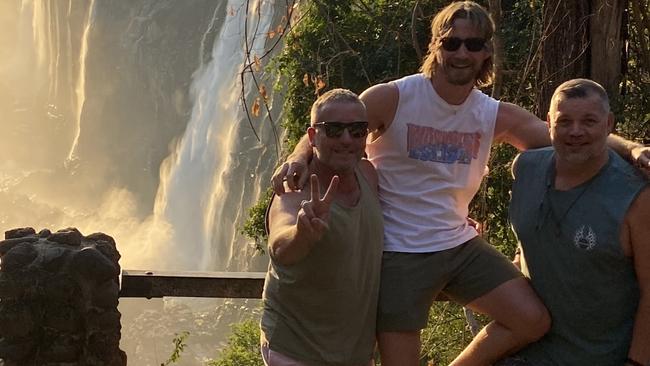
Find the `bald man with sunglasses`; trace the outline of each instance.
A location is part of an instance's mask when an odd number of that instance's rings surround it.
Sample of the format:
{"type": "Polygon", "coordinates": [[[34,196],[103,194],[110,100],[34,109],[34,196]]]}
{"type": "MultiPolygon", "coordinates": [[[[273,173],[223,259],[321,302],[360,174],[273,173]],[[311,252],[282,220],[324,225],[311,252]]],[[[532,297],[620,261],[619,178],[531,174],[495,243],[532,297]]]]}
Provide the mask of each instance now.
{"type": "MultiPolygon", "coordinates": [[[[490,148],[494,142],[506,142],[521,150],[547,146],[551,143],[545,123],[519,106],[494,100],[477,89],[489,84],[493,76],[493,41],[494,25],[486,10],[473,1],[452,2],[432,19],[430,48],[419,73],[392,82],[372,86],[360,95],[367,108],[370,133],[367,153],[379,176],[379,196],[384,215],[385,241],[377,327],[382,366],[415,366],[419,364],[420,342],[419,331],[426,326],[429,309],[434,298],[440,293],[465,306],[489,316],[492,320],[451,365],[489,365],[504,355],[512,353],[543,336],[549,329],[550,319],[547,311],[528,283],[510,261],[482,239],[466,220],[469,203],[479,189],[482,178],[487,170],[490,148]]],[[[306,179],[304,171],[311,154],[305,138],[272,178],[273,189],[279,194],[284,193],[283,179],[288,179],[289,189],[298,189],[306,179]]],[[[620,154],[647,168],[650,161],[650,149],[610,135],[608,142],[620,154]]]]}
{"type": "Polygon", "coordinates": [[[267,366],[371,366],[375,345],[376,314],[383,243],[383,226],[381,209],[377,197],[377,174],[372,164],[362,158],[365,149],[368,125],[365,107],[356,94],[344,89],[334,89],[322,95],[312,106],[311,125],[307,131],[313,157],[308,167],[310,178],[307,188],[274,197],[268,211],[269,251],[271,259],[265,283],[261,324],[262,336],[262,355],[267,366]]]}

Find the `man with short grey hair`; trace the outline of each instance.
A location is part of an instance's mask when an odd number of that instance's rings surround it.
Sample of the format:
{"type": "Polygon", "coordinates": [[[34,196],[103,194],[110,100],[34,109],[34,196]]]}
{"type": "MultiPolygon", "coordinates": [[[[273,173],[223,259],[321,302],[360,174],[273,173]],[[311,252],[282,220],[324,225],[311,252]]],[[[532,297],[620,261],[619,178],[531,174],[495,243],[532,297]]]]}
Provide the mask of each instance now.
{"type": "Polygon", "coordinates": [[[365,149],[368,126],[365,107],[356,94],[344,89],[334,89],[320,96],[312,107],[311,124],[307,132],[314,156],[309,165],[310,180],[305,190],[292,192],[273,198],[268,214],[270,263],[264,287],[261,327],[262,333],[262,355],[267,366],[368,366],[372,361],[375,345],[375,326],[383,241],[383,222],[377,194],[377,175],[372,165],[362,158],[365,149]]]}
{"type": "Polygon", "coordinates": [[[607,148],[606,139],[613,127],[613,118],[605,90],[598,83],[585,79],[574,79],[561,84],[553,95],[547,119],[553,147],[527,151],[519,155],[513,165],[514,182],[510,210],[511,221],[522,251],[521,268],[550,312],[552,320],[551,330],[541,339],[521,351],[509,364],[534,365],[620,365],[645,366],[650,364],[650,191],[647,182],[633,167],[607,148]]]}

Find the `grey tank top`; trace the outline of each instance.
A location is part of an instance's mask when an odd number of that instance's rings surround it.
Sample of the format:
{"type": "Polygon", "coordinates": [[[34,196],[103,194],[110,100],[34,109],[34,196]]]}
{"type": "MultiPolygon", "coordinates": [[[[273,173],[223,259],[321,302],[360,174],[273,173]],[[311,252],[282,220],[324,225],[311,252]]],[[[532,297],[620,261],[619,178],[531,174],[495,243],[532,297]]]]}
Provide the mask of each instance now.
{"type": "Polygon", "coordinates": [[[286,267],[271,261],[267,274],[263,296],[262,335],[271,349],[312,366],[331,365],[346,366],[367,364],[374,352],[376,314],[383,243],[383,226],[382,215],[378,200],[358,169],[356,173],[361,192],[360,200],[355,207],[345,207],[335,203],[331,205],[329,230],[319,242],[315,243],[308,256],[298,263],[286,267]]]}
{"type": "Polygon", "coordinates": [[[616,154],[610,151],[608,161],[598,174],[588,181],[568,191],[558,191],[553,188],[555,160],[552,147],[524,152],[519,157],[514,170],[515,179],[510,207],[510,219],[522,249],[522,270],[551,313],[552,325],[550,333],[519,353],[533,365],[620,365],[624,363],[629,347],[639,296],[639,291],[632,260],[624,255],[620,241],[620,229],[629,206],[647,183],[631,166],[616,154]]]}

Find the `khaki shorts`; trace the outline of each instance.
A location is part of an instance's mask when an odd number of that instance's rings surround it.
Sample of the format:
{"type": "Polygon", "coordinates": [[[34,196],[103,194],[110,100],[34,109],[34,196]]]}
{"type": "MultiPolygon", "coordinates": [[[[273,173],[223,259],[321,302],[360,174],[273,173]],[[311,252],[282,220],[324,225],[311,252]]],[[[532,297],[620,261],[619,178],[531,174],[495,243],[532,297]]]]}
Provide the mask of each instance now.
{"type": "Polygon", "coordinates": [[[424,328],[427,323],[429,309],[434,299],[441,293],[459,304],[464,305],[484,295],[505,282],[523,276],[510,260],[482,238],[478,236],[459,246],[439,252],[423,253],[383,252],[380,294],[378,309],[377,331],[416,331],[424,328]]]}

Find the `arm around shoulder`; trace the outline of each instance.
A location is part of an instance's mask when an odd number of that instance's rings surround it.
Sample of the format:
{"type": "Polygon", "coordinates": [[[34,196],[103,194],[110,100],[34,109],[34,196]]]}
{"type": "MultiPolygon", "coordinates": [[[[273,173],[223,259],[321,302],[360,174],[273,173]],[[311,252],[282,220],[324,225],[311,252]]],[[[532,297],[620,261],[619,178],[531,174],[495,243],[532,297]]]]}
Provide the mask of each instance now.
{"type": "Polygon", "coordinates": [[[396,85],[392,83],[381,83],[373,86],[365,90],[359,97],[365,103],[369,125],[370,132],[381,134],[389,127],[396,113],[399,100],[399,91],[396,85]]]}
{"type": "Polygon", "coordinates": [[[521,151],[529,149],[542,147],[551,145],[548,128],[544,122],[528,111],[516,105],[510,103],[500,102],[495,127],[494,139],[498,142],[505,142],[515,147],[521,151]]]}

